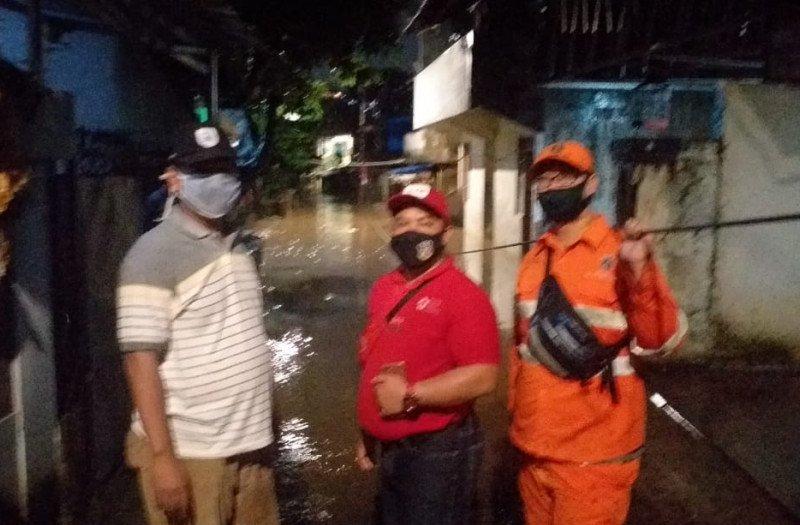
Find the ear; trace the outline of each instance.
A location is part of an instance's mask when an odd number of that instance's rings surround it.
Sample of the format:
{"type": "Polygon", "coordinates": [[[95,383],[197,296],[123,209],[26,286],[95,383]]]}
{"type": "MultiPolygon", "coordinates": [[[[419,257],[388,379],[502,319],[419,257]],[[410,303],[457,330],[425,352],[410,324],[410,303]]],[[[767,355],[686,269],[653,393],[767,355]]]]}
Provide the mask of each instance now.
{"type": "Polygon", "coordinates": [[[168,167],[165,172],[160,178],[164,181],[166,188],[169,194],[177,194],[181,188],[181,181],[178,176],[179,172],[173,167],[168,167]]]}
{"type": "Polygon", "coordinates": [[[442,242],[443,246],[447,245],[452,235],[453,229],[451,225],[446,225],[442,235],[442,242]]]}
{"type": "Polygon", "coordinates": [[[592,173],[587,179],[586,184],[584,188],[583,194],[584,198],[594,196],[592,195],[596,194],[599,188],[599,178],[596,173],[592,173]]]}

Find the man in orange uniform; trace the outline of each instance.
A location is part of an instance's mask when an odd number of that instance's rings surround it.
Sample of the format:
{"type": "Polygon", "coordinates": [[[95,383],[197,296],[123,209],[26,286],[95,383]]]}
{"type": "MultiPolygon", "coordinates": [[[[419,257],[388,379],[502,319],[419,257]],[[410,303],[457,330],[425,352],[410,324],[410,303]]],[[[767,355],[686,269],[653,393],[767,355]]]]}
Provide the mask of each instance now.
{"type": "Polygon", "coordinates": [[[652,255],[652,237],[643,235],[637,221],[629,221],[622,232],[612,229],[602,216],[586,209],[599,185],[591,152],[578,142],[570,141],[547,146],[531,166],[539,201],[552,228],[539,239],[523,260],[518,274],[516,347],[511,360],[509,402],[512,420],[509,438],[526,457],[518,479],[527,524],[570,525],[623,524],[629,509],[631,489],[638,475],[644,436],[646,404],[644,383],[630,364],[630,355],[662,356],[678,348],[686,332],[686,321],[652,255]],[[540,290],[547,274],[555,278],[570,306],[602,347],[621,349],[603,372],[584,380],[575,379],[563,365],[564,360],[552,358],[531,326],[531,318],[536,316],[540,290]]]}

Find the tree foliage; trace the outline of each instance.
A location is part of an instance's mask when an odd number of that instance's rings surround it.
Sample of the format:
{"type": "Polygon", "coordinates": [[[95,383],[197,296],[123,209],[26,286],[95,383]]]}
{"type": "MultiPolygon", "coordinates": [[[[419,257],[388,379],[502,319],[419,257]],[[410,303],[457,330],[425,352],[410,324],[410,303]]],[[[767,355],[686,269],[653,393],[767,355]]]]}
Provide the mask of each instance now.
{"type": "Polygon", "coordinates": [[[403,59],[392,55],[391,48],[396,42],[407,9],[417,7],[415,0],[308,0],[278,1],[238,0],[231,3],[245,22],[256,27],[263,45],[229,61],[233,76],[241,87],[240,95],[247,103],[256,126],[268,136],[268,161],[264,169],[268,187],[273,189],[295,184],[301,174],[313,168],[317,136],[323,121],[326,102],[335,94],[345,93],[352,98],[370,97],[389,76],[369,57],[380,56],[383,63],[399,63],[403,59]]]}

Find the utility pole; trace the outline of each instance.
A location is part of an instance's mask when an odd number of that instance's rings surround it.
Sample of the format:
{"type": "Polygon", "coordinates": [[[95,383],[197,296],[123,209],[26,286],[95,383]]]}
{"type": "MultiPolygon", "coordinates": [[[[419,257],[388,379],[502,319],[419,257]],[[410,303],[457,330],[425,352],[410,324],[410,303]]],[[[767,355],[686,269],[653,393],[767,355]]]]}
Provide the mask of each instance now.
{"type": "Polygon", "coordinates": [[[369,182],[369,170],[366,165],[367,159],[367,126],[366,122],[367,118],[368,105],[365,99],[365,94],[363,89],[359,89],[359,123],[358,128],[359,150],[359,161],[360,165],[359,170],[358,203],[362,204],[365,199],[366,187],[369,182]]]}
{"type": "Polygon", "coordinates": [[[211,61],[211,87],[210,91],[211,95],[211,118],[216,120],[219,116],[219,53],[216,49],[211,52],[210,63],[211,61]]]}

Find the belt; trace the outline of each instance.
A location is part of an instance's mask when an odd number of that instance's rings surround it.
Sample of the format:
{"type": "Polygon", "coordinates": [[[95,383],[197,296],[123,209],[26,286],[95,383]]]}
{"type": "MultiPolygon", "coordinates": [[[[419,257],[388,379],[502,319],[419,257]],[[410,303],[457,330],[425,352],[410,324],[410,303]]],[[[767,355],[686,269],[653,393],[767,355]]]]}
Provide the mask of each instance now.
{"type": "Polygon", "coordinates": [[[476,424],[476,418],[475,413],[471,412],[464,417],[440,430],[436,431],[413,435],[396,440],[386,441],[379,441],[382,450],[385,451],[398,448],[410,448],[419,446],[439,438],[446,437],[450,434],[454,434],[457,431],[470,424],[476,424]]]}

